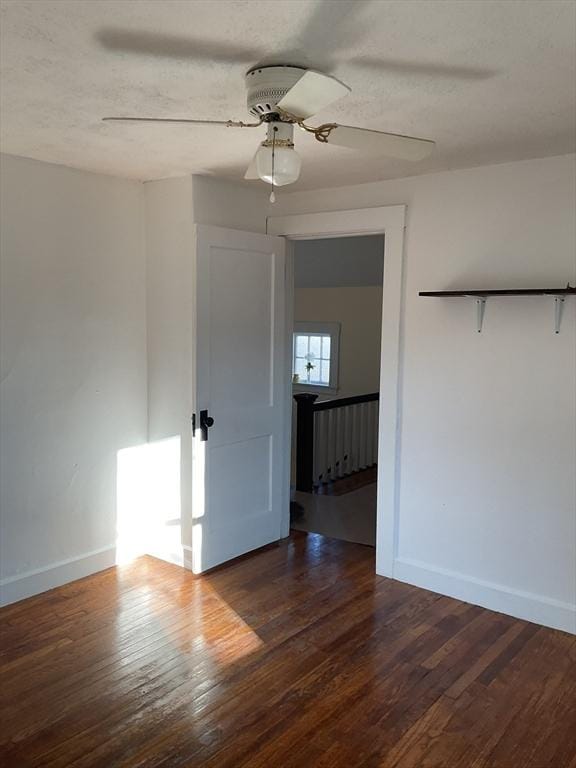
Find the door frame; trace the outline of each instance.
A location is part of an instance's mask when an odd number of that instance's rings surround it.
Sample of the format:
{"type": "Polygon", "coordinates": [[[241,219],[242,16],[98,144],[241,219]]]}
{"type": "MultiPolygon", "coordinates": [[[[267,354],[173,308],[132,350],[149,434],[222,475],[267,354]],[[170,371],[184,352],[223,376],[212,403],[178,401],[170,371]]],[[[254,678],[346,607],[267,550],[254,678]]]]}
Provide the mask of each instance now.
{"type": "MultiPolygon", "coordinates": [[[[402,319],[404,241],[406,205],[394,205],[381,207],[267,217],[267,234],[284,236],[287,240],[286,265],[286,370],[291,371],[294,298],[294,240],[379,234],[384,235],[384,254],[379,416],[377,492],[376,574],[393,577],[398,545],[398,522],[400,462],[402,319]]],[[[290,462],[286,460],[284,470],[282,535],[289,535],[290,485],[290,462]]],[[[284,436],[286,457],[291,456],[292,397],[286,398],[284,436]]]]}

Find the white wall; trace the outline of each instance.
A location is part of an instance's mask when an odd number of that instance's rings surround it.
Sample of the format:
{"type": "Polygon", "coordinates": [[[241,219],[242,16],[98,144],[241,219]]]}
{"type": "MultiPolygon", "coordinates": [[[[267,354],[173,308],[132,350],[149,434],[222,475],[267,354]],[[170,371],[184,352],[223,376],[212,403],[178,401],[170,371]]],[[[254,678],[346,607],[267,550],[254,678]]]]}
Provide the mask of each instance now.
{"type": "Polygon", "coordinates": [[[193,219],[194,223],[210,225],[253,232],[266,232],[266,218],[274,207],[268,202],[269,188],[259,181],[255,181],[250,184],[227,182],[208,177],[198,176],[192,176],[193,204],[193,219]]]}
{"type": "MultiPolygon", "coordinates": [[[[179,504],[167,515],[163,500],[164,492],[158,495],[158,504],[152,512],[151,547],[155,555],[176,562],[190,561],[191,548],[191,416],[193,408],[192,373],[192,332],[193,310],[192,261],[193,248],[192,177],[186,177],[150,182],[144,185],[146,233],[147,291],[148,413],[148,439],[161,450],[166,441],[177,439],[180,453],[175,458],[179,463],[179,504]]],[[[162,485],[163,479],[151,468],[158,486],[162,485]]]]}
{"type": "Polygon", "coordinates": [[[380,355],[380,342],[382,318],[382,288],[373,286],[357,287],[296,288],[294,294],[295,303],[294,312],[294,321],[338,321],[341,326],[339,356],[339,370],[338,393],[329,397],[346,397],[379,391],[380,355]]]}
{"type": "Polygon", "coordinates": [[[483,334],[476,333],[473,301],[419,298],[418,291],[464,287],[475,288],[562,286],[576,283],[575,193],[576,173],[574,156],[563,156],[329,190],[284,194],[273,213],[282,214],[403,204],[408,205],[405,247],[405,280],[402,327],[401,434],[398,559],[395,572],[398,578],[544,623],[576,631],[576,491],[574,473],[576,458],[576,300],[566,299],[562,333],[553,333],[553,299],[513,298],[488,301],[483,334]]]}
{"type": "Polygon", "coordinates": [[[3,156],[1,180],[1,379],[1,540],[2,598],[6,603],[115,563],[117,451],[146,441],[145,269],[142,245],[142,197],[140,184],[15,157],[3,156]]]}
{"type": "Polygon", "coordinates": [[[383,278],[383,237],[379,235],[367,235],[369,236],[323,238],[307,240],[299,240],[294,242],[294,283],[297,288],[382,286],[383,278]]]}

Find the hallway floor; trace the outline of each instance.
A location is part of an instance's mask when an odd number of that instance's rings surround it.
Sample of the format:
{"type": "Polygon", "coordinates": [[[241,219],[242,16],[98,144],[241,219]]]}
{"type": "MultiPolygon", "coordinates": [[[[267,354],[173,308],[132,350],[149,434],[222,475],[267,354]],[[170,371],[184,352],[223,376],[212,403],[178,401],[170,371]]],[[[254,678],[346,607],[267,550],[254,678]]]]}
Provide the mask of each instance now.
{"type": "Polygon", "coordinates": [[[295,491],[292,499],[302,507],[301,513],[291,515],[291,529],[316,533],[354,543],[375,546],[376,536],[376,512],[377,484],[373,482],[357,489],[340,495],[310,494],[295,491]]]}

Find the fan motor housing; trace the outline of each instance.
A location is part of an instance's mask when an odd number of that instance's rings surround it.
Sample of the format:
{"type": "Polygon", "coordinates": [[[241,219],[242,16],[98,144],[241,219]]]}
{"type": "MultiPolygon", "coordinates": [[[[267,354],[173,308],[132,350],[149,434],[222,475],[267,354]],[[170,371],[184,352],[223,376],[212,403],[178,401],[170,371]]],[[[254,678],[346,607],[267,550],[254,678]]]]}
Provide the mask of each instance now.
{"type": "Polygon", "coordinates": [[[247,90],[247,104],[248,110],[253,116],[263,119],[268,115],[277,114],[276,106],[283,97],[306,72],[305,68],[289,65],[255,67],[246,74],[245,79],[247,90]]]}

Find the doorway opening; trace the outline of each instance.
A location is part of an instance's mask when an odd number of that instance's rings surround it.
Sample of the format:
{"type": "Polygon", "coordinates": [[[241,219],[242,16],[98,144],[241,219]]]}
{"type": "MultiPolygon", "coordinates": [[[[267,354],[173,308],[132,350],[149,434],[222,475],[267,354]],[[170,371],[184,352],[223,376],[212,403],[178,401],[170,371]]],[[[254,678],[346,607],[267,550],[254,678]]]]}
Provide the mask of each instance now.
{"type": "Polygon", "coordinates": [[[301,239],[293,242],[293,315],[291,369],[292,424],[290,485],[291,489],[290,524],[292,529],[311,532],[371,546],[376,546],[378,439],[384,256],[384,233],[354,236],[301,239]]]}
{"type": "MultiPolygon", "coordinates": [[[[267,219],[267,232],[272,235],[280,235],[287,239],[286,262],[286,315],[284,352],[286,373],[292,364],[293,303],[291,293],[293,286],[293,250],[297,241],[304,240],[379,234],[384,236],[384,264],[381,339],[381,369],[380,373],[377,486],[376,574],[393,578],[399,543],[398,513],[400,484],[401,401],[400,394],[402,345],[403,260],[406,205],[390,205],[377,207],[272,216],[267,219]]],[[[287,537],[290,527],[290,460],[292,401],[287,394],[284,398],[284,442],[285,450],[281,534],[287,537]]],[[[283,380],[291,387],[289,376],[283,380]]]]}

